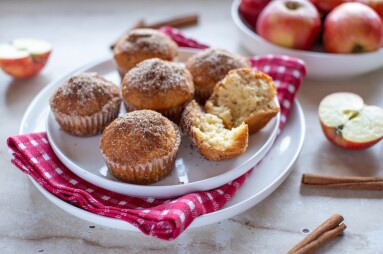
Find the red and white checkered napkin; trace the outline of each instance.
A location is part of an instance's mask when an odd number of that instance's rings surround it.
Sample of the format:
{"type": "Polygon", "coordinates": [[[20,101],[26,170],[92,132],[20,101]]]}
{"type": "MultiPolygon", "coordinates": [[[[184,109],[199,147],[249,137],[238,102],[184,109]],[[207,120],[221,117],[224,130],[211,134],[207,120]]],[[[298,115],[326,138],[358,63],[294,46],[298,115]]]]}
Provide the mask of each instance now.
{"type": "MultiPolygon", "coordinates": [[[[173,199],[162,199],[134,197],[118,194],[101,188],[89,183],[75,175],[61,163],[52,150],[45,133],[33,133],[9,138],[7,142],[14,155],[12,162],[21,170],[31,176],[48,191],[64,201],[93,213],[125,221],[137,227],[144,233],[165,240],[173,240],[183,232],[191,223],[198,216],[216,211],[223,207],[235,194],[245,181],[251,172],[251,170],[235,180],[215,189],[207,191],[192,193],[173,199]]],[[[282,116],[280,126],[280,130],[286,121],[296,93],[306,73],[304,63],[297,59],[280,56],[267,56],[263,57],[252,57],[251,60],[254,67],[270,74],[274,79],[278,87],[278,97],[281,103],[282,116]]],[[[178,43],[181,38],[183,46],[204,47],[196,41],[187,39],[179,31],[166,27],[167,31],[178,43]]]]}

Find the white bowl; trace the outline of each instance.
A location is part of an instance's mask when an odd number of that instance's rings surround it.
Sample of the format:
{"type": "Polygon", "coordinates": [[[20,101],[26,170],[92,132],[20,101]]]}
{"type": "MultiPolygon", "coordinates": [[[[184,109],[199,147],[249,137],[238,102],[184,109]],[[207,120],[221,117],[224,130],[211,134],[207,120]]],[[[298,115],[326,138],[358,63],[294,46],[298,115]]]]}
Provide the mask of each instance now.
{"type": "Polygon", "coordinates": [[[235,0],[232,5],[231,12],[232,18],[239,32],[241,41],[244,47],[252,53],[261,55],[268,54],[286,55],[299,58],[305,61],[308,73],[308,78],[315,79],[329,80],[350,78],[351,77],[367,73],[383,67],[383,48],[373,52],[354,54],[333,54],[318,52],[298,50],[289,49],[272,44],[259,36],[246,25],[242,20],[239,14],[239,8],[240,0],[235,0]]]}

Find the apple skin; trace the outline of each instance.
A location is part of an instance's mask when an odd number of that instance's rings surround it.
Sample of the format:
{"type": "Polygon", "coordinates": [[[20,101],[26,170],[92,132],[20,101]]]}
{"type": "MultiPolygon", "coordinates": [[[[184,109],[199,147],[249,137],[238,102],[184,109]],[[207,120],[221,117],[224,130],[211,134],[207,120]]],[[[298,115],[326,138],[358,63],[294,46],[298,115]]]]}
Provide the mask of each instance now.
{"type": "Polygon", "coordinates": [[[280,0],[276,1],[272,1],[263,9],[258,18],[256,29],[256,31],[259,35],[272,43],[285,47],[294,49],[307,50],[311,47],[318,38],[321,27],[321,20],[319,12],[311,2],[304,0],[280,0]]]}
{"type": "Polygon", "coordinates": [[[350,2],[354,0],[310,0],[316,7],[320,12],[324,14],[328,14],[330,12],[336,7],[341,4],[346,2],[350,2]]]}
{"type": "Polygon", "coordinates": [[[263,9],[271,0],[243,0],[240,2],[239,11],[240,13],[246,22],[253,28],[256,26],[258,16],[263,9]]]}
{"type": "Polygon", "coordinates": [[[326,52],[331,53],[341,53],[345,54],[352,53],[357,53],[373,51],[378,49],[382,46],[383,38],[383,25],[382,21],[375,11],[366,5],[355,2],[341,4],[329,13],[324,22],[323,42],[326,52]]]}
{"type": "Polygon", "coordinates": [[[27,79],[33,77],[39,73],[46,64],[49,58],[51,51],[45,53],[36,55],[31,54],[31,55],[25,57],[12,59],[8,58],[0,59],[0,67],[4,72],[17,79],[27,79]]]}
{"type": "Polygon", "coordinates": [[[380,141],[383,137],[367,142],[364,142],[360,143],[347,140],[342,137],[341,133],[338,132],[336,128],[327,126],[321,121],[320,120],[321,127],[324,134],[327,139],[328,140],[332,143],[339,147],[344,148],[350,150],[359,150],[366,149],[374,145],[380,141]]]}
{"type": "Polygon", "coordinates": [[[383,21],[383,0],[354,0],[355,2],[359,2],[367,5],[371,7],[380,17],[383,21]]]}

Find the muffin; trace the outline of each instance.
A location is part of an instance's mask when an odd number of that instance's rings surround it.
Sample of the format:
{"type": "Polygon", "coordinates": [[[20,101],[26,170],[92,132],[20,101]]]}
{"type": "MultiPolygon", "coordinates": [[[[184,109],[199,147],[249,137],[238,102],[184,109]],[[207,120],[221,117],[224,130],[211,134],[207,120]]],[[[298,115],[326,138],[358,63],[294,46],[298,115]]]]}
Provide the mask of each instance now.
{"type": "Polygon", "coordinates": [[[276,90],[275,85],[271,77],[262,72],[246,68],[230,71],[224,79],[218,83],[209,99],[205,105],[206,112],[216,115],[222,119],[226,128],[231,128],[239,126],[244,122],[249,126],[249,134],[256,133],[266,125],[279,111],[279,107],[275,102],[276,90]]]}
{"type": "Polygon", "coordinates": [[[180,64],[166,61],[157,58],[153,58],[142,62],[126,74],[122,82],[122,94],[125,106],[128,112],[141,109],[150,109],[159,112],[175,122],[178,122],[184,107],[193,97],[194,87],[191,75],[187,69],[180,64]]]}
{"type": "Polygon", "coordinates": [[[181,122],[182,130],[187,133],[194,146],[205,159],[217,161],[224,160],[236,157],[245,152],[248,145],[248,126],[244,122],[237,127],[229,130],[225,128],[222,119],[212,114],[204,113],[201,108],[195,100],[192,100],[186,107],[182,115],[181,122]]]}
{"type": "Polygon", "coordinates": [[[173,167],[180,142],[180,133],[177,126],[172,122],[157,112],[150,110],[139,110],[133,112],[127,113],[123,116],[116,119],[108,126],[105,128],[100,141],[100,146],[103,157],[111,174],[118,179],[125,182],[136,184],[149,184],[157,182],[169,175],[173,167]]]}
{"type": "Polygon", "coordinates": [[[56,120],[63,130],[68,133],[77,136],[91,136],[96,135],[102,132],[104,128],[118,116],[122,99],[120,93],[119,88],[114,84],[96,73],[82,73],[71,77],[61,86],[55,91],[50,99],[50,107],[54,115],[56,120]]]}
{"type": "Polygon", "coordinates": [[[171,61],[175,58],[178,52],[178,45],[167,35],[155,29],[141,28],[139,29],[133,29],[117,41],[116,45],[113,49],[114,59],[118,67],[118,70],[122,78],[123,78],[126,73],[140,62],[147,59],[154,58],[158,58],[171,61]]]}
{"type": "Polygon", "coordinates": [[[224,78],[227,73],[231,70],[241,68],[250,67],[251,65],[249,60],[241,56],[234,54],[222,49],[209,48],[202,51],[194,55],[187,60],[186,65],[187,68],[190,72],[192,74],[195,87],[195,98],[199,103],[204,104],[209,97],[213,91],[215,85],[224,78]]]}

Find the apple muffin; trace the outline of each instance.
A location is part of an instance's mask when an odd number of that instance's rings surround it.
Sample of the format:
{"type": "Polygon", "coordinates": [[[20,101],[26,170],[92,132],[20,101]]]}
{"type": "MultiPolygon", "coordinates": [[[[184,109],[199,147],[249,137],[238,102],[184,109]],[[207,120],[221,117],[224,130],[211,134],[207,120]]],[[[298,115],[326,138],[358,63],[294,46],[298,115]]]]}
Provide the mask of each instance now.
{"type": "Polygon", "coordinates": [[[64,131],[75,136],[91,136],[96,135],[102,132],[104,128],[118,116],[122,99],[119,88],[113,83],[105,79],[96,73],[82,73],[71,77],[61,86],[54,92],[50,99],[50,107],[54,115],[57,122],[64,131]]]}
{"type": "Polygon", "coordinates": [[[138,28],[130,31],[118,40],[113,50],[114,59],[117,65],[121,77],[123,78],[125,74],[139,63],[144,60],[152,58],[159,58],[165,60],[171,61],[178,55],[178,45],[167,35],[155,29],[143,28],[138,28]]]}
{"type": "Polygon", "coordinates": [[[201,108],[195,100],[192,100],[186,107],[182,115],[181,122],[182,130],[187,133],[194,146],[205,159],[217,161],[224,160],[236,157],[245,152],[248,145],[248,128],[247,124],[243,123],[238,126],[231,129],[226,129],[223,123],[222,119],[212,114],[204,113],[201,108]]]}
{"type": "Polygon", "coordinates": [[[128,112],[141,109],[149,109],[157,111],[175,122],[178,122],[184,107],[193,97],[194,91],[194,87],[191,75],[188,70],[178,63],[166,61],[156,58],[143,61],[126,74],[122,82],[122,94],[125,106],[128,112]]]}
{"type": "Polygon", "coordinates": [[[122,181],[135,184],[151,184],[159,181],[171,173],[174,164],[181,139],[178,127],[168,119],[157,112],[150,110],[136,110],[116,119],[108,126],[104,129],[100,142],[100,146],[103,157],[109,170],[113,176],[122,181]]]}
{"type": "Polygon", "coordinates": [[[254,134],[264,127],[279,111],[279,107],[274,100],[277,92],[272,78],[265,73],[247,68],[231,70],[223,80],[218,83],[209,99],[205,105],[206,112],[216,115],[222,119],[226,128],[231,128],[239,126],[244,122],[248,125],[249,130],[249,134],[254,134]]]}
{"type": "Polygon", "coordinates": [[[195,87],[195,98],[199,103],[204,104],[211,94],[215,86],[219,81],[223,79],[228,72],[233,69],[251,67],[250,61],[244,57],[234,54],[222,49],[209,48],[197,53],[188,59],[185,65],[192,75],[195,87]]]}

